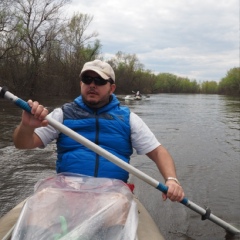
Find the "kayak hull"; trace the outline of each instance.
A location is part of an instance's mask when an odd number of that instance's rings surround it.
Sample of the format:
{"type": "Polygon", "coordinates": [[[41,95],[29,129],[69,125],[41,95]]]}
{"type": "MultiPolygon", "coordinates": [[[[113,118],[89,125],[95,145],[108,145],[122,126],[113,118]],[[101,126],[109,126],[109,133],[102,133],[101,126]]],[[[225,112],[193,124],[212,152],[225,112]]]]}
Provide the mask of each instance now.
{"type": "MultiPolygon", "coordinates": [[[[164,239],[157,226],[146,209],[145,208],[137,198],[133,199],[136,201],[138,209],[139,219],[138,227],[137,232],[137,240],[144,240],[148,239],[155,240],[164,240],[164,239]]],[[[11,239],[11,234],[15,224],[21,212],[23,206],[26,201],[25,199],[24,201],[20,203],[1,218],[0,219],[0,239],[4,240],[11,239]]]]}

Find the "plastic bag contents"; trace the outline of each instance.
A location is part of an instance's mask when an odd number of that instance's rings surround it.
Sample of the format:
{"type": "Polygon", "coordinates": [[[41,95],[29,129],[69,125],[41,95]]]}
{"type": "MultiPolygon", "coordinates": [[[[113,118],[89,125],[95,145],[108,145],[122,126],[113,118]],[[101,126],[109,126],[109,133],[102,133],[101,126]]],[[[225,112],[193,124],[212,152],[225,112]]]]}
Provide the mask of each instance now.
{"type": "Polygon", "coordinates": [[[31,239],[38,240],[44,239],[53,240],[130,240],[136,238],[136,234],[138,222],[138,216],[136,204],[133,199],[133,195],[126,184],[119,180],[102,178],[95,178],[74,174],[66,175],[61,173],[56,176],[40,181],[35,185],[34,194],[27,201],[21,213],[13,233],[12,239],[17,240],[27,240],[31,239]]]}

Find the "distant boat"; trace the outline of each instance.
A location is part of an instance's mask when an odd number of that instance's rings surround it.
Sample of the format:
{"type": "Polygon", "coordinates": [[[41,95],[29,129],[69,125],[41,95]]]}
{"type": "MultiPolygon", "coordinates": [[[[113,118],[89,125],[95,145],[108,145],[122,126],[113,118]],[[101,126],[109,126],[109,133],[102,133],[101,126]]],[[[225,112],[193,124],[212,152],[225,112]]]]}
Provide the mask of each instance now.
{"type": "Polygon", "coordinates": [[[142,96],[134,96],[134,99],[137,100],[142,100],[142,96]]]}
{"type": "Polygon", "coordinates": [[[132,93],[133,91],[134,95],[127,95],[123,98],[126,100],[141,100],[149,98],[149,96],[143,95],[139,93],[141,92],[137,91],[136,94],[133,90],[132,93]]]}
{"type": "Polygon", "coordinates": [[[138,96],[128,95],[123,98],[126,100],[142,100],[142,96],[138,96]]]}

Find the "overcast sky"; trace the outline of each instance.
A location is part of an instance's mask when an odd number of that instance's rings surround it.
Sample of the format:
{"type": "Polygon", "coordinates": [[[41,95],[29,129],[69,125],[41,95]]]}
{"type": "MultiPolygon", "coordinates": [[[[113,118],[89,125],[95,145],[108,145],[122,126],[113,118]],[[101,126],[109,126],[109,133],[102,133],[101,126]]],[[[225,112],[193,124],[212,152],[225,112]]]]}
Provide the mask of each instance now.
{"type": "Polygon", "coordinates": [[[136,54],[140,62],[144,64],[145,70],[148,69],[157,74],[165,72],[201,81],[211,80],[218,81],[226,75],[227,71],[234,67],[239,67],[239,0],[103,0],[72,0],[71,5],[67,7],[69,12],[77,12],[84,13],[94,16],[93,20],[89,28],[91,31],[96,30],[99,34],[98,38],[101,42],[103,55],[106,60],[110,59],[119,51],[129,54],[136,54]]]}

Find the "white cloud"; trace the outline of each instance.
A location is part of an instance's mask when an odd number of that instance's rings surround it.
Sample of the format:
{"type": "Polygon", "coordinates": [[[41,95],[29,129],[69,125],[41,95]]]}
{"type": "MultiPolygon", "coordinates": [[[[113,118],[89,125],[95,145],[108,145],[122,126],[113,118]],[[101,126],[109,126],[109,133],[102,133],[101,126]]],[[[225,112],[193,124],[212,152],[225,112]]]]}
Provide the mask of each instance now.
{"type": "Polygon", "coordinates": [[[69,8],[69,13],[76,11],[94,16],[93,21],[88,31],[97,31],[102,45],[102,52],[107,59],[113,56],[119,51],[137,55],[140,61],[146,68],[156,73],[163,72],[167,72],[187,77],[198,80],[213,80],[217,81],[224,77],[228,70],[239,65],[239,0],[174,0],[169,1],[161,0],[150,0],[146,1],[142,0],[107,0],[103,1],[97,0],[85,1],[73,0],[69,8]]]}

